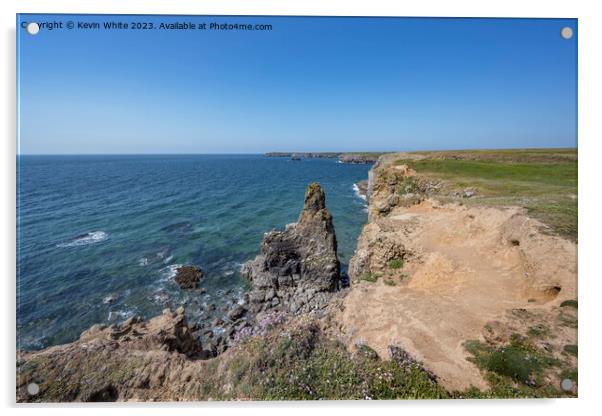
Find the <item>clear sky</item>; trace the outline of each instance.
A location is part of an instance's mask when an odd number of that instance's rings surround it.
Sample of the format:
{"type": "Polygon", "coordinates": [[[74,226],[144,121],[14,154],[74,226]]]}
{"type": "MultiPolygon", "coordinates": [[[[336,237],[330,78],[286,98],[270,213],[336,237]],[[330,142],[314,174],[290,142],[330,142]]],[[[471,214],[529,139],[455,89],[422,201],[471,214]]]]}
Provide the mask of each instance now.
{"type": "Polygon", "coordinates": [[[417,18],[190,17],[20,15],[21,21],[128,22],[216,22],[272,24],[272,31],[205,31],[43,29],[35,37],[18,28],[19,118],[20,152],[24,154],[143,153],[254,153],[270,151],[362,151],[534,147],[575,147],[577,138],[577,21],[573,19],[441,19],[417,18]],[[559,34],[564,25],[573,28],[574,37],[566,41],[559,34]]]}

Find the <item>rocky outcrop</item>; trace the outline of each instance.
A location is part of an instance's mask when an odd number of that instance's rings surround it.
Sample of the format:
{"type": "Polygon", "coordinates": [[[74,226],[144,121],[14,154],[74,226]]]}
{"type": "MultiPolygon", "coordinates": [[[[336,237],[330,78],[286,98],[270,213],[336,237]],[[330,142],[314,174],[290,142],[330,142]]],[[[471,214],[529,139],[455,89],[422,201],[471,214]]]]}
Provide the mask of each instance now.
{"type": "Polygon", "coordinates": [[[369,204],[369,221],[386,216],[396,207],[409,207],[420,203],[427,198],[439,192],[440,182],[416,175],[415,171],[406,164],[399,164],[392,160],[396,154],[388,154],[381,157],[368,173],[367,197],[369,204]]]}
{"type": "Polygon", "coordinates": [[[183,308],[178,308],[174,313],[167,308],[162,314],[149,320],[133,317],[127,320],[121,325],[95,325],[82,333],[77,341],[39,351],[17,351],[17,402],[40,401],[108,401],[126,400],[130,398],[174,400],[187,397],[190,378],[195,366],[204,361],[194,361],[205,353],[202,347],[195,339],[186,321],[183,308]]]}
{"type": "Polygon", "coordinates": [[[195,266],[181,266],[176,271],[176,275],[174,279],[177,284],[183,289],[193,289],[197,288],[199,281],[203,277],[203,273],[201,269],[195,266]]]}
{"type": "Polygon", "coordinates": [[[160,350],[177,352],[191,357],[196,356],[202,351],[201,347],[194,338],[185,318],[184,308],[180,307],[174,313],[169,309],[165,309],[162,314],[147,321],[135,316],[128,319],[121,324],[108,326],[101,324],[94,325],[80,335],[79,341],[83,343],[110,341],[116,341],[119,347],[132,350],[160,350]]]}
{"type": "Polygon", "coordinates": [[[337,242],[331,214],[326,209],[324,191],[318,183],[310,183],[306,189],[304,205],[297,223],[287,225],[285,231],[273,231],[266,233],[261,244],[261,254],[243,266],[241,274],[251,282],[252,288],[249,294],[250,308],[255,313],[276,307],[295,313],[305,312],[326,306],[332,293],[337,290],[340,276],[340,266],[337,256],[337,242]]]}

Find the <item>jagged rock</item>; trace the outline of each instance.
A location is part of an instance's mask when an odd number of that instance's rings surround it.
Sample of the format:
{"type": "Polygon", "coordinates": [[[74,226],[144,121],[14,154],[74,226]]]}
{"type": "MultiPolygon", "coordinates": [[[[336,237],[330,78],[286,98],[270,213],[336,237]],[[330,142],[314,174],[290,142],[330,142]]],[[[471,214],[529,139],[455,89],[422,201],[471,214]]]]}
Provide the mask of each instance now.
{"type": "Polygon", "coordinates": [[[186,321],[184,308],[180,307],[174,312],[168,309],[164,310],[162,314],[147,321],[137,316],[131,317],[119,325],[106,326],[101,324],[94,325],[80,335],[80,342],[90,342],[96,340],[111,340],[118,341],[121,347],[126,347],[130,349],[175,351],[190,356],[198,352],[199,348],[186,321]]]}
{"type": "Polygon", "coordinates": [[[261,254],[244,265],[241,272],[252,284],[252,289],[249,294],[249,299],[254,312],[277,306],[283,306],[294,312],[300,312],[323,306],[323,296],[319,297],[319,301],[312,301],[316,293],[331,293],[338,289],[340,266],[337,256],[337,242],[331,214],[326,209],[324,191],[318,183],[312,183],[307,186],[304,204],[297,223],[288,225],[284,231],[273,231],[266,233],[261,245],[261,254]],[[279,300],[273,301],[277,295],[279,300]]]}
{"type": "Polygon", "coordinates": [[[229,311],[227,315],[229,319],[233,321],[237,320],[243,316],[246,312],[246,308],[240,305],[235,305],[234,308],[229,311]]]}
{"type": "Polygon", "coordinates": [[[195,266],[181,266],[176,271],[176,275],[174,279],[179,286],[184,289],[193,289],[197,288],[198,283],[203,276],[203,273],[201,269],[195,266]]]}
{"type": "Polygon", "coordinates": [[[191,369],[197,358],[203,358],[203,350],[187,324],[183,307],[173,312],[169,310],[149,320],[144,320],[139,317],[131,317],[120,325],[107,325],[98,324],[81,333],[79,340],[39,351],[18,351],[17,388],[17,401],[114,401],[137,397],[144,399],[146,394],[154,395],[155,399],[161,398],[160,394],[165,394],[164,398],[175,397],[186,383],[187,376],[181,370],[187,366],[191,369]],[[31,395],[26,388],[31,383],[39,384],[39,394],[31,395]]]}

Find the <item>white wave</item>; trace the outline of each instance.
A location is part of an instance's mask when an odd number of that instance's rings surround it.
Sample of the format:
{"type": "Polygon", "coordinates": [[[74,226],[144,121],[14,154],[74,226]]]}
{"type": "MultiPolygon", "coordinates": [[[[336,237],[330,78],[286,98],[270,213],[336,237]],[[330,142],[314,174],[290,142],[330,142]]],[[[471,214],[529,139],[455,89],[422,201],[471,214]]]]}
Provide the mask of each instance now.
{"type": "Polygon", "coordinates": [[[103,304],[109,304],[114,302],[117,298],[118,297],[117,294],[111,294],[103,298],[103,304]]]}
{"type": "Polygon", "coordinates": [[[176,275],[179,268],[182,267],[182,264],[172,264],[167,267],[166,277],[169,279],[173,279],[176,275]]]}
{"type": "Polygon", "coordinates": [[[153,301],[158,304],[164,305],[168,303],[170,299],[169,294],[164,291],[160,290],[157,290],[152,296],[153,301]]]}
{"type": "Polygon", "coordinates": [[[124,310],[120,311],[110,311],[108,314],[107,320],[111,322],[117,321],[120,320],[124,320],[132,316],[134,316],[135,312],[134,310],[124,310]]]}
{"type": "Polygon", "coordinates": [[[138,264],[140,265],[138,266],[144,267],[142,266],[147,266],[149,262],[148,258],[145,257],[140,259],[138,264]]]}
{"type": "Polygon", "coordinates": [[[170,255],[170,256],[166,258],[163,262],[164,264],[168,264],[173,258],[173,255],[170,255]]]}
{"type": "Polygon", "coordinates": [[[361,198],[362,200],[366,201],[366,196],[361,194],[358,186],[356,185],[358,184],[353,184],[353,189],[357,197],[361,198]]]}
{"type": "Polygon", "coordinates": [[[85,245],[93,244],[104,241],[108,238],[108,234],[103,231],[96,231],[90,232],[79,236],[72,241],[65,243],[57,244],[57,247],[63,248],[68,247],[84,246],[85,245]]]}

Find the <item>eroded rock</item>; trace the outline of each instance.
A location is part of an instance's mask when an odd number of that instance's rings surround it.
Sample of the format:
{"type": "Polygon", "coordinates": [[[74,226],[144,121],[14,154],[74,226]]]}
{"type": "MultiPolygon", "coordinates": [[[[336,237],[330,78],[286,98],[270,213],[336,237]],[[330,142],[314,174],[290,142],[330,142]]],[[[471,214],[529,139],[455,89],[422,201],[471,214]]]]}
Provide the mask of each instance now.
{"type": "Polygon", "coordinates": [[[250,307],[255,312],[278,306],[297,313],[323,307],[327,303],[328,295],[339,288],[340,266],[337,255],[337,242],[331,215],[326,208],[324,191],[318,183],[310,183],[306,189],[304,205],[297,223],[288,225],[284,231],[273,231],[266,233],[261,244],[261,254],[243,266],[242,275],[252,283],[252,289],[249,294],[250,307]]]}
{"type": "Polygon", "coordinates": [[[198,284],[203,276],[203,272],[199,267],[193,266],[181,266],[176,271],[176,275],[174,279],[179,286],[184,289],[193,289],[197,288],[198,284]]]}
{"type": "Polygon", "coordinates": [[[108,401],[127,400],[131,398],[172,400],[179,397],[187,383],[187,375],[181,370],[195,367],[196,358],[203,358],[204,349],[194,337],[185,317],[184,308],[180,307],[174,312],[167,309],[160,315],[148,320],[137,317],[130,318],[120,325],[95,325],[82,333],[77,341],[39,351],[17,351],[17,402],[34,401],[108,401]],[[31,382],[39,385],[39,394],[29,395],[27,387],[31,382]]]}

